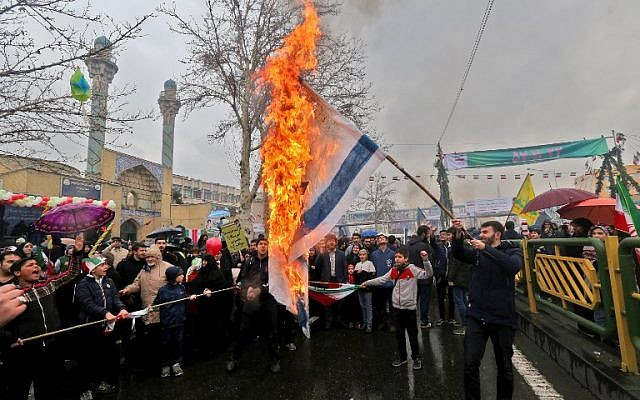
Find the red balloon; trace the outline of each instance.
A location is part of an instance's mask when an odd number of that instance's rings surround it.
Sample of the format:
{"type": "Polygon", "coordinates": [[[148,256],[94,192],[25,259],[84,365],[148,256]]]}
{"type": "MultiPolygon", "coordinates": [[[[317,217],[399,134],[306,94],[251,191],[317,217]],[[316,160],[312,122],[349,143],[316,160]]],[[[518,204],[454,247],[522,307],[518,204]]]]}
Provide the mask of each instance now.
{"type": "Polygon", "coordinates": [[[214,237],[209,239],[208,239],[206,243],[206,249],[208,253],[212,256],[214,256],[218,254],[222,248],[222,243],[220,239],[221,238],[214,237]]]}

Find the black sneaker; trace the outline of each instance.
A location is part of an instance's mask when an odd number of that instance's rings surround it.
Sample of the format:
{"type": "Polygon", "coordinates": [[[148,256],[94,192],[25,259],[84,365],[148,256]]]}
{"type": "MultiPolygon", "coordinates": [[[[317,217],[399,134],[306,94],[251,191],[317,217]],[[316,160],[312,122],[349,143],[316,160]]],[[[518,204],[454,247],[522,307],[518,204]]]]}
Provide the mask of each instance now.
{"type": "Polygon", "coordinates": [[[236,360],[232,359],[228,361],[226,365],[226,371],[228,372],[232,372],[237,369],[239,362],[236,360]]]}
{"type": "Polygon", "coordinates": [[[432,326],[431,322],[427,322],[429,321],[426,322],[422,322],[420,323],[420,327],[424,329],[428,329],[432,327],[432,326]]]}
{"type": "Polygon", "coordinates": [[[395,367],[399,367],[407,363],[407,361],[406,359],[402,360],[401,359],[397,359],[392,362],[392,366],[395,367]]]}
{"type": "Polygon", "coordinates": [[[422,369],[422,359],[418,358],[418,359],[413,360],[413,370],[418,370],[422,369]]]}

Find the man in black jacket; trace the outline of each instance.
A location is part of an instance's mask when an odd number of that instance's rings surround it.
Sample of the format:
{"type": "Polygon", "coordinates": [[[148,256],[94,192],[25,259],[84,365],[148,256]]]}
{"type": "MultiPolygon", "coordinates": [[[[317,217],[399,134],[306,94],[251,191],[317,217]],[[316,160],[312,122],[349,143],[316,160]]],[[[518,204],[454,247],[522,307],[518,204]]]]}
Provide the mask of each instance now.
{"type": "MultiPolygon", "coordinates": [[[[143,364],[144,355],[142,350],[144,347],[142,343],[143,334],[145,327],[142,318],[137,318],[131,323],[122,323],[116,325],[116,333],[122,340],[123,353],[128,365],[137,368],[143,364]],[[132,324],[135,324],[135,333],[132,339],[132,324]]],[[[117,281],[117,289],[120,290],[133,283],[138,274],[146,264],[145,257],[147,247],[142,242],[136,242],[131,247],[132,254],[117,264],[116,271],[120,279],[117,281]]],[[[143,307],[138,293],[121,296],[121,300],[129,312],[140,310],[143,307]]]]}
{"type": "MultiPolygon", "coordinates": [[[[347,283],[347,277],[345,253],[337,248],[337,238],[334,234],[330,233],[325,236],[326,251],[318,256],[316,262],[317,266],[320,270],[321,281],[327,282],[347,283]]],[[[342,319],[342,304],[339,300],[332,305],[325,308],[325,329],[330,329],[335,320],[343,327],[347,326],[342,319]]]]}
{"type": "MultiPolygon", "coordinates": [[[[20,340],[60,329],[61,323],[55,293],[62,287],[73,281],[80,273],[82,253],[84,240],[79,236],[76,241],[68,270],[45,281],[40,283],[40,268],[35,258],[23,258],[13,263],[11,269],[23,293],[22,297],[27,301],[27,309],[5,327],[13,335],[12,342],[22,344],[20,340]]],[[[10,373],[2,378],[8,382],[8,393],[0,393],[0,397],[10,399],[28,399],[29,389],[33,381],[36,400],[43,399],[62,399],[59,379],[63,366],[55,336],[38,340],[34,340],[19,346],[8,352],[7,369],[10,373]],[[35,369],[34,362],[38,365],[35,369]]]]}
{"type": "Polygon", "coordinates": [[[460,261],[472,263],[472,274],[469,286],[469,308],[467,314],[467,326],[465,338],[465,355],[464,378],[466,399],[481,399],[479,370],[488,338],[492,340],[497,369],[497,399],[511,399],[513,391],[513,376],[511,360],[513,353],[512,349],[516,325],[514,276],[523,266],[523,257],[521,249],[517,246],[501,240],[504,228],[498,221],[488,221],[481,225],[480,240],[470,240],[471,249],[465,248],[463,240],[463,226],[460,220],[454,220],[453,225],[456,232],[452,245],[452,255],[460,261]]]}
{"type": "MultiPolygon", "coordinates": [[[[120,361],[113,327],[109,324],[100,324],[86,328],[83,335],[85,351],[81,355],[79,370],[84,391],[89,391],[101,393],[113,393],[118,382],[120,361]],[[103,356],[97,358],[95,353],[85,350],[91,348],[99,349],[103,356]]],[[[118,317],[125,318],[128,314],[123,303],[119,299],[115,283],[107,276],[107,271],[110,267],[104,258],[95,258],[84,259],[84,264],[88,271],[88,275],[78,283],[75,293],[75,299],[81,310],[81,322],[85,323],[107,319],[110,323],[114,323],[118,317]]]]}
{"type": "Polygon", "coordinates": [[[233,352],[232,359],[226,363],[226,371],[231,372],[236,369],[246,346],[256,334],[253,330],[256,323],[260,324],[268,343],[269,367],[272,372],[276,373],[280,371],[277,331],[278,323],[277,300],[269,293],[268,274],[268,240],[262,237],[258,242],[256,254],[243,267],[237,279],[240,295],[244,299],[239,333],[233,352]]]}

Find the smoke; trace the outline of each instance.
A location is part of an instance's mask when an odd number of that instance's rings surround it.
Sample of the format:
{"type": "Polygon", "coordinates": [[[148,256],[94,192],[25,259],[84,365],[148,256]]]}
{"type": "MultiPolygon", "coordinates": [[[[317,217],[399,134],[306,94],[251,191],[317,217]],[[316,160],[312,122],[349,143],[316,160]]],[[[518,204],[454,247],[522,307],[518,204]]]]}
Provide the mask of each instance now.
{"type": "Polygon", "coordinates": [[[350,6],[354,8],[361,14],[369,18],[375,18],[379,16],[381,12],[381,7],[384,0],[353,0],[349,2],[350,6]]]}

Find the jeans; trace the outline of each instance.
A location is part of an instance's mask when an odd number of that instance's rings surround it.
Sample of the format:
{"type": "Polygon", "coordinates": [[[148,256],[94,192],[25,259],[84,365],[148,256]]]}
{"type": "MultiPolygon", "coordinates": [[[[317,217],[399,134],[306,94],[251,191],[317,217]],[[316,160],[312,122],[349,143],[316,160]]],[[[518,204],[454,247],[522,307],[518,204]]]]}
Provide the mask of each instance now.
{"type": "Polygon", "coordinates": [[[515,332],[512,326],[485,323],[469,316],[467,323],[464,346],[465,350],[464,363],[465,400],[481,399],[479,370],[488,339],[492,341],[497,371],[497,394],[496,399],[511,399],[513,391],[513,375],[511,359],[513,352],[513,344],[515,332]]]}
{"type": "Polygon", "coordinates": [[[425,324],[429,322],[429,313],[430,303],[432,296],[433,282],[433,278],[427,280],[427,282],[423,283],[419,281],[418,286],[419,309],[421,322],[425,324]]]}
{"type": "Polygon", "coordinates": [[[461,320],[462,325],[466,327],[466,314],[468,306],[468,292],[466,288],[458,287],[454,286],[449,288],[453,293],[453,299],[457,310],[461,320]]]}
{"type": "Polygon", "coordinates": [[[362,318],[365,328],[372,328],[373,315],[372,304],[372,292],[368,291],[360,290],[358,294],[362,314],[362,318]]]}
{"type": "Polygon", "coordinates": [[[413,360],[419,359],[421,357],[419,347],[417,333],[418,329],[417,324],[416,309],[395,309],[394,313],[396,317],[396,336],[399,352],[399,360],[407,360],[407,354],[405,332],[406,331],[408,335],[412,353],[411,355],[413,360]]]}

